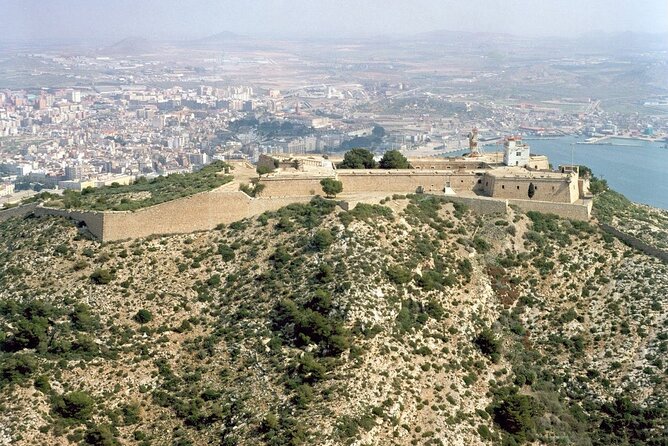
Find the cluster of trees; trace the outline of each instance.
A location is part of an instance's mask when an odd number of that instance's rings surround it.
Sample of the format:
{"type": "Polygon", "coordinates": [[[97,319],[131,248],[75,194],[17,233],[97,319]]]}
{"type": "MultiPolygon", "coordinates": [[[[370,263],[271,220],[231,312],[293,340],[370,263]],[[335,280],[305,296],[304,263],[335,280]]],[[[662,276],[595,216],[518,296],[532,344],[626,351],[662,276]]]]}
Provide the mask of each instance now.
{"type": "Polygon", "coordinates": [[[341,148],[344,150],[348,150],[359,147],[373,147],[379,145],[382,141],[382,139],[385,135],[385,130],[382,126],[375,125],[372,130],[371,135],[367,136],[361,136],[355,137],[350,140],[346,141],[341,144],[341,148]]]}
{"type": "Polygon", "coordinates": [[[541,410],[536,400],[532,396],[521,394],[517,387],[512,386],[495,389],[492,403],[487,409],[492,415],[494,421],[506,434],[506,440],[503,444],[521,444],[527,441],[531,441],[535,439],[536,419],[541,415],[541,410]]]}
{"type": "Polygon", "coordinates": [[[265,137],[296,136],[303,136],[310,133],[311,129],[305,125],[288,121],[284,121],[274,120],[261,122],[256,118],[244,118],[233,121],[229,124],[229,130],[234,133],[238,133],[250,128],[255,129],[257,133],[265,137]]]}
{"type": "Polygon", "coordinates": [[[61,201],[64,208],[82,208],[101,211],[110,210],[122,211],[139,209],[216,188],[232,180],[231,176],[219,175],[220,172],[229,172],[229,165],[221,161],[216,161],[196,172],[183,174],[173,174],[166,176],[160,176],[151,180],[141,177],[132,184],[123,186],[115,183],[108,187],[96,188],[85,188],[80,193],[72,190],[66,190],[61,197],[54,198],[55,202],[61,201]],[[149,192],[145,198],[133,199],[131,195],[143,192],[149,192]]]}
{"type": "Polygon", "coordinates": [[[38,357],[75,358],[91,358],[100,354],[100,349],[92,340],[91,334],[99,330],[99,319],[91,313],[91,309],[86,304],[76,304],[69,310],[39,300],[23,303],[7,300],[0,303],[0,388],[10,383],[22,383],[38,370],[38,357]],[[61,321],[67,316],[68,322],[61,321]],[[35,352],[25,352],[26,348],[35,352]]]}
{"type": "Polygon", "coordinates": [[[272,329],[285,341],[297,347],[304,347],[314,343],[319,346],[318,353],[322,356],[337,356],[350,347],[351,339],[350,334],[344,326],[341,318],[332,315],[333,304],[330,293],[325,290],[318,289],[305,304],[300,304],[291,299],[283,299],[275,306],[272,316],[272,329]]]}
{"type": "Polygon", "coordinates": [[[376,168],[387,169],[409,169],[410,165],[407,159],[397,150],[391,150],[386,152],[378,163],[374,160],[374,155],[369,150],[361,148],[355,148],[345,153],[343,162],[339,163],[337,167],[344,169],[372,169],[376,168]]]}
{"type": "Polygon", "coordinates": [[[588,166],[582,165],[578,165],[580,177],[590,178],[590,192],[595,195],[601,194],[609,189],[607,182],[607,180],[599,178],[594,175],[592,170],[588,166]]]}
{"type": "Polygon", "coordinates": [[[424,326],[430,318],[440,321],[446,313],[443,308],[436,300],[430,300],[426,303],[419,302],[409,298],[409,299],[402,301],[401,308],[395,319],[397,332],[402,333],[410,332],[424,326]]]}
{"type": "Polygon", "coordinates": [[[489,356],[491,360],[495,363],[499,361],[502,350],[502,344],[491,329],[486,328],[479,333],[473,341],[484,355],[489,356]]]}
{"type": "MultiPolygon", "coordinates": [[[[240,183],[239,189],[243,192],[252,197],[256,197],[265,189],[266,185],[256,182],[250,184],[240,183]]],[[[260,172],[258,167],[258,172],[261,176],[260,172]]],[[[263,173],[269,173],[268,171],[263,173]]]]}

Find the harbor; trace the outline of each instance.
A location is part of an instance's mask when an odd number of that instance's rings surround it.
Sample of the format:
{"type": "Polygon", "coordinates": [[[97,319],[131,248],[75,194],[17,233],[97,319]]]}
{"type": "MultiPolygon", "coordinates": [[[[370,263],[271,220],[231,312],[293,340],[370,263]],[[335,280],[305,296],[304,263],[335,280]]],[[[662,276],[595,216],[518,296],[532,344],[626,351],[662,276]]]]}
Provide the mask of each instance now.
{"type": "Polygon", "coordinates": [[[666,143],[666,138],[660,138],[647,137],[633,136],[606,135],[604,136],[599,136],[587,138],[583,141],[577,141],[576,144],[599,145],[606,145],[630,147],[641,147],[646,143],[666,143]]]}

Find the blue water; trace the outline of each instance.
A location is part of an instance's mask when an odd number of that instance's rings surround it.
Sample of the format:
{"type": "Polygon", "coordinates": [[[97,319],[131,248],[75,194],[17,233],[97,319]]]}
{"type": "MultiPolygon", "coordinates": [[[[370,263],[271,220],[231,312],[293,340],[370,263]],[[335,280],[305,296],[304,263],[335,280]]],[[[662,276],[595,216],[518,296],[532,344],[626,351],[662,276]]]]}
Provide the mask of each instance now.
{"type": "MultiPolygon", "coordinates": [[[[632,145],[626,146],[583,144],[575,144],[576,141],[585,141],[582,137],[567,136],[553,139],[524,139],[531,146],[531,153],[547,155],[554,168],[563,164],[571,164],[571,154],[575,165],[585,165],[591,168],[597,177],[606,179],[611,188],[621,193],[634,202],[642,203],[668,210],[668,149],[664,148],[665,143],[615,139],[614,143],[632,145]]],[[[497,146],[486,146],[487,151],[498,150],[497,146]]]]}
{"type": "Polygon", "coordinates": [[[611,188],[623,194],[632,201],[646,204],[668,210],[668,149],[664,148],[664,143],[655,143],[644,141],[615,140],[614,143],[628,144],[633,146],[626,146],[583,144],[573,144],[577,141],[584,141],[573,137],[565,137],[551,140],[546,139],[527,140],[533,154],[546,154],[554,168],[560,164],[570,164],[572,151],[574,163],[586,165],[591,168],[597,177],[606,179],[611,188]]]}

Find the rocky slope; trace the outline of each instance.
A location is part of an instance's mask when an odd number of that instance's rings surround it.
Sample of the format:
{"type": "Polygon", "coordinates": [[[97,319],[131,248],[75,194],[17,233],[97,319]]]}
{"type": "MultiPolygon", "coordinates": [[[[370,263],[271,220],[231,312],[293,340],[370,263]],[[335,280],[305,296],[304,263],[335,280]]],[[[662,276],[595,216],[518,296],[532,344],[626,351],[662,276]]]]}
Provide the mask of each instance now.
{"type": "Polygon", "coordinates": [[[431,196],[393,197],[380,206],[362,205],[346,213],[332,202],[319,199],[208,232],[103,244],[89,238],[68,221],[53,218],[10,220],[0,224],[0,444],[283,445],[311,444],[400,445],[552,444],[557,445],[666,444],[668,420],[665,353],[668,348],[668,265],[625,246],[593,225],[532,213],[485,218],[431,196]]]}

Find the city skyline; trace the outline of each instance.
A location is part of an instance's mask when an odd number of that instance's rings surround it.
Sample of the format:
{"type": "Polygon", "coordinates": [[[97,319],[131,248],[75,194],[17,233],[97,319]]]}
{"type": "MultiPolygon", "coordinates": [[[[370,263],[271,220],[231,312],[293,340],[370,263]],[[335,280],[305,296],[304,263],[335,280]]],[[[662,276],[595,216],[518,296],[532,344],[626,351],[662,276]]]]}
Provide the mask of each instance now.
{"type": "Polygon", "coordinates": [[[540,37],[554,36],[571,37],[592,32],[632,32],[663,33],[668,32],[668,3],[656,0],[646,2],[641,6],[631,1],[609,2],[599,0],[582,2],[570,0],[560,2],[516,0],[500,4],[483,0],[470,1],[465,5],[451,1],[418,0],[409,4],[397,1],[381,2],[376,0],[357,2],[347,0],[311,2],[302,1],[270,1],[259,0],[250,2],[199,0],[180,2],[160,2],[149,0],[138,4],[123,0],[112,3],[93,1],[83,3],[61,0],[51,2],[0,0],[0,8],[4,13],[4,40],[108,40],[136,36],[152,39],[186,39],[199,38],[225,31],[248,36],[310,38],[365,37],[384,35],[408,35],[440,30],[499,33],[540,37]]]}

